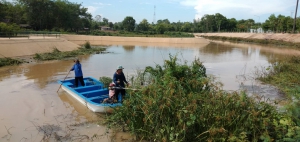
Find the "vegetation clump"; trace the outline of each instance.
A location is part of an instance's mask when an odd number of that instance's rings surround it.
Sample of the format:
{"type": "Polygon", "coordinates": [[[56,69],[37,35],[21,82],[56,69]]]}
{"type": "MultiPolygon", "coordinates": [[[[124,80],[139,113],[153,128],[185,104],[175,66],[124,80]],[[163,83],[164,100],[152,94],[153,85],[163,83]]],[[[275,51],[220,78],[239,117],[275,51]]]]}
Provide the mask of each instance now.
{"type": "Polygon", "coordinates": [[[24,62],[22,61],[10,58],[0,58],[0,67],[4,66],[13,65],[18,65],[24,62]]]}
{"type": "Polygon", "coordinates": [[[206,70],[203,64],[197,59],[193,61],[191,65],[183,64],[179,64],[176,57],[170,56],[170,60],[166,60],[163,66],[157,65],[155,68],[151,67],[146,67],[143,76],[148,77],[143,79],[150,84],[146,86],[142,87],[138,90],[129,92],[121,107],[116,108],[115,113],[109,116],[108,123],[112,126],[121,126],[127,129],[141,139],[153,141],[233,141],[271,141],[275,140],[282,141],[291,141],[300,139],[300,128],[296,121],[297,119],[286,113],[281,113],[277,111],[276,107],[263,101],[248,97],[244,92],[240,93],[236,92],[230,93],[221,90],[219,85],[210,78],[206,76],[206,70]]]}
{"type": "Polygon", "coordinates": [[[91,49],[91,46],[89,41],[88,41],[84,44],[84,48],[87,49],[91,49]]]}
{"type": "Polygon", "coordinates": [[[259,73],[258,79],[266,83],[274,85],[282,91],[287,99],[287,104],[285,107],[287,111],[286,112],[287,114],[291,116],[298,126],[300,125],[300,75],[299,77],[300,71],[300,57],[298,56],[294,56],[285,59],[274,62],[273,64],[260,74],[259,73]]]}
{"type": "Polygon", "coordinates": [[[103,83],[104,87],[104,88],[108,88],[109,84],[112,83],[112,79],[110,77],[102,76],[104,77],[100,77],[99,80],[99,81],[103,83]]]}
{"type": "Polygon", "coordinates": [[[266,73],[260,74],[259,79],[264,82],[276,86],[290,98],[295,97],[300,98],[300,57],[298,56],[294,56],[292,57],[284,60],[278,61],[273,64],[268,68],[266,73]]]}
{"type": "Polygon", "coordinates": [[[36,60],[44,61],[47,60],[59,60],[67,58],[75,57],[81,55],[92,54],[97,52],[101,52],[105,50],[105,48],[96,47],[92,48],[93,47],[89,48],[79,48],[78,50],[63,52],[60,51],[56,48],[54,48],[52,52],[48,53],[36,53],[34,57],[32,57],[36,60]]]}

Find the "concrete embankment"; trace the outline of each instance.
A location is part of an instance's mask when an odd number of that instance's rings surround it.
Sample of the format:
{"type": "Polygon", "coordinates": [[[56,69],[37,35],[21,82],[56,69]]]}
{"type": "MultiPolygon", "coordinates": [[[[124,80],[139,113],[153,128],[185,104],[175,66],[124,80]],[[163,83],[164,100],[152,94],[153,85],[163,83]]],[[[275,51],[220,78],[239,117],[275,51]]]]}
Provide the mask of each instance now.
{"type": "Polygon", "coordinates": [[[12,39],[5,38],[0,38],[0,58],[7,57],[13,57],[33,55],[36,53],[44,53],[53,51],[54,47],[61,51],[70,51],[75,50],[82,45],[88,41],[93,45],[112,45],[148,46],[176,47],[196,47],[198,48],[206,46],[210,42],[203,38],[161,38],[139,37],[122,37],[100,36],[73,35],[62,35],[58,38],[52,37],[45,37],[47,38],[40,37],[20,38],[10,38],[12,39]]]}
{"type": "Polygon", "coordinates": [[[296,34],[278,33],[195,33],[194,35],[197,37],[206,36],[210,36],[227,37],[244,38],[253,39],[270,40],[276,40],[290,42],[296,43],[300,43],[300,34],[296,34]]]}
{"type": "Polygon", "coordinates": [[[36,53],[44,53],[53,51],[54,47],[61,51],[70,51],[78,49],[79,45],[73,43],[62,38],[57,38],[49,37],[45,38],[37,37],[30,37],[29,39],[27,38],[10,38],[12,39],[4,38],[0,38],[0,58],[4,58],[1,56],[8,57],[13,57],[24,56],[33,55],[36,53]]]}
{"type": "Polygon", "coordinates": [[[164,38],[144,37],[123,37],[103,36],[97,36],[77,35],[63,35],[62,37],[74,43],[81,45],[88,41],[93,45],[124,45],[149,46],[155,46],[176,47],[203,47],[210,43],[209,42],[209,41],[205,39],[201,38],[164,38]]]}

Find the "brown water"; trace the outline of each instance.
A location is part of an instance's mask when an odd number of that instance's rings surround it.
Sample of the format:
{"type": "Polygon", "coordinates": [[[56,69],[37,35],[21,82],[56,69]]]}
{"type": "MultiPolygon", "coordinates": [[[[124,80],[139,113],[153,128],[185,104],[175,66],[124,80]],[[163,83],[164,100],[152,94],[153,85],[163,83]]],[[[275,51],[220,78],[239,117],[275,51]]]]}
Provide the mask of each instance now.
{"type": "MultiPolygon", "coordinates": [[[[49,135],[67,141],[75,141],[89,137],[90,142],[92,137],[96,141],[112,141],[111,136],[118,137],[119,134],[114,135],[110,133],[106,133],[106,127],[95,123],[84,123],[89,122],[101,121],[102,118],[91,112],[85,107],[69,96],[65,92],[61,90],[57,93],[59,86],[57,80],[65,78],[73,63],[70,59],[63,61],[55,61],[32,64],[25,64],[18,66],[0,68],[0,88],[1,92],[0,107],[0,141],[41,141],[41,139],[49,139],[49,135]]],[[[272,59],[277,58],[282,58],[293,55],[299,56],[300,52],[290,49],[279,52],[280,48],[272,48],[255,45],[237,44],[219,44],[213,43],[203,48],[190,47],[168,47],[148,46],[150,47],[112,45],[107,47],[107,51],[112,52],[107,54],[98,54],[79,57],[83,68],[84,76],[91,76],[97,78],[101,76],[112,76],[117,66],[121,65],[125,68],[124,73],[129,76],[135,74],[137,69],[142,69],[148,66],[154,66],[157,64],[162,64],[165,59],[169,59],[169,54],[173,55],[177,54],[180,59],[190,62],[197,58],[204,62],[207,69],[207,73],[214,76],[225,85],[222,87],[226,90],[235,90],[246,89],[255,94],[265,93],[268,98],[278,98],[278,93],[272,87],[263,85],[254,80],[254,76],[255,68],[261,68],[269,66],[272,59]]],[[[126,134],[122,134],[117,140],[126,140],[126,134]]],[[[68,74],[68,78],[73,78],[75,73],[68,74]]]]}

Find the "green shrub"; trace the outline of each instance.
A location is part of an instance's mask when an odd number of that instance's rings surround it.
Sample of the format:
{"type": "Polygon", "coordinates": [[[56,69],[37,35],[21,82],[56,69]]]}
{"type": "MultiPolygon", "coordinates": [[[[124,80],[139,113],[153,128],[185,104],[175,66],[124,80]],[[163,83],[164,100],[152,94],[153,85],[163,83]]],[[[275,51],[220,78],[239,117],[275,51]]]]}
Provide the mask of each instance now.
{"type": "Polygon", "coordinates": [[[104,88],[108,88],[109,84],[112,83],[112,79],[109,77],[107,77],[103,76],[105,77],[101,77],[100,76],[99,81],[103,83],[104,87],[104,88]]]}
{"type": "Polygon", "coordinates": [[[87,49],[91,49],[91,46],[89,41],[88,41],[84,44],[84,48],[87,49]]]}
{"type": "Polygon", "coordinates": [[[18,65],[24,62],[22,61],[10,58],[0,58],[0,67],[4,66],[13,65],[18,65]]]}
{"type": "Polygon", "coordinates": [[[147,67],[144,72],[143,76],[148,76],[148,79],[144,78],[148,85],[137,90],[127,92],[128,96],[124,101],[123,106],[116,108],[115,113],[109,116],[108,121],[109,125],[120,125],[128,129],[139,138],[151,141],[231,141],[268,141],[277,140],[281,141],[286,140],[297,140],[300,136],[300,129],[290,115],[278,112],[275,107],[260,100],[255,100],[249,97],[244,93],[232,92],[234,93],[228,93],[221,90],[219,85],[206,76],[206,70],[202,63],[196,59],[191,65],[183,64],[179,64],[177,58],[170,56],[170,60],[166,60],[163,66],[157,65],[155,68],[151,67],[147,67]]]}

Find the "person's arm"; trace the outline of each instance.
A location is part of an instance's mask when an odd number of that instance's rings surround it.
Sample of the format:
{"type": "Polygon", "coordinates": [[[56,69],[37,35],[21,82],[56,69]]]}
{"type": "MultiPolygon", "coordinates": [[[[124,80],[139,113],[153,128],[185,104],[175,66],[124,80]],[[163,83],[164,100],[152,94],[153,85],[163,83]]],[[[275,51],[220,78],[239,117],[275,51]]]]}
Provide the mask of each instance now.
{"type": "Polygon", "coordinates": [[[113,77],[113,81],[116,86],[117,86],[117,82],[116,73],[114,73],[113,77]]]}
{"type": "Polygon", "coordinates": [[[128,83],[125,77],[124,73],[122,73],[123,79],[123,80],[127,85],[128,83]]]}
{"type": "Polygon", "coordinates": [[[73,65],[73,67],[69,70],[72,71],[73,71],[75,67],[75,65],[73,65]]]}

